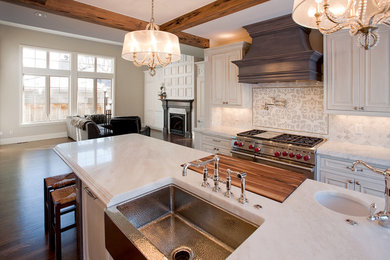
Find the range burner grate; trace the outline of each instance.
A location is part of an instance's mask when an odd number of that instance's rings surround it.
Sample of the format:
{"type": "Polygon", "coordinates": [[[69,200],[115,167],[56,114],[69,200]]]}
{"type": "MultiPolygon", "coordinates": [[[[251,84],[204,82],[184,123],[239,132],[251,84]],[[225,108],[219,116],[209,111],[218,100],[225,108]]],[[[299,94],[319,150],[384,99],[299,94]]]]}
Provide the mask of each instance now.
{"type": "Polygon", "coordinates": [[[291,144],[299,146],[308,147],[313,147],[318,144],[322,142],[323,140],[322,138],[312,137],[303,136],[288,134],[283,134],[281,135],[280,135],[271,139],[271,141],[272,141],[291,144]]]}
{"type": "Polygon", "coordinates": [[[267,131],[262,130],[255,129],[251,130],[239,133],[236,135],[238,136],[251,137],[252,136],[266,132],[267,131]]]}

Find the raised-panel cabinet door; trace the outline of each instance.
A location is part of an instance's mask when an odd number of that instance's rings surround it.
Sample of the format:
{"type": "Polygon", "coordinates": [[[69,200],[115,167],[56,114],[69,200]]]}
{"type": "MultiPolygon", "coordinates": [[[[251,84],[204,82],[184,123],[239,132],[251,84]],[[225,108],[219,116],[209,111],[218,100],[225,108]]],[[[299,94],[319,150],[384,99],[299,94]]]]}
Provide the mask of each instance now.
{"type": "Polygon", "coordinates": [[[354,179],[352,179],[342,175],[339,175],[323,171],[321,171],[321,181],[325,183],[341,187],[348,189],[354,190],[354,179]]]}
{"type": "Polygon", "coordinates": [[[218,55],[214,55],[211,57],[212,69],[212,96],[213,104],[219,105],[225,103],[225,87],[227,83],[226,80],[226,55],[224,54],[216,54],[218,55]]]}
{"type": "Polygon", "coordinates": [[[326,68],[325,73],[325,85],[327,89],[327,109],[332,110],[354,111],[358,109],[359,105],[359,90],[360,86],[359,71],[359,49],[355,42],[355,38],[349,36],[348,32],[343,30],[336,33],[326,36],[326,44],[325,49],[326,53],[325,58],[325,64],[326,68]]]}
{"type": "Polygon", "coordinates": [[[376,196],[383,197],[384,197],[385,186],[384,183],[385,182],[369,180],[360,178],[356,178],[355,181],[355,190],[360,192],[376,196]]]}
{"type": "Polygon", "coordinates": [[[227,69],[228,75],[227,74],[228,81],[227,79],[226,94],[226,101],[230,105],[241,105],[242,101],[241,95],[242,96],[240,83],[239,85],[238,80],[238,68],[234,63],[233,65],[232,61],[240,60],[241,58],[241,50],[237,50],[227,53],[227,69]]]}
{"type": "Polygon", "coordinates": [[[390,112],[390,28],[381,25],[378,30],[380,37],[377,45],[368,51],[361,50],[362,56],[365,57],[366,63],[365,65],[366,73],[365,83],[366,87],[361,89],[361,106],[365,111],[380,112],[390,112]]]}
{"type": "Polygon", "coordinates": [[[196,120],[196,125],[199,129],[200,128],[204,127],[206,118],[206,104],[205,83],[205,70],[204,63],[199,61],[196,65],[197,76],[196,77],[196,107],[197,111],[196,120]]]}

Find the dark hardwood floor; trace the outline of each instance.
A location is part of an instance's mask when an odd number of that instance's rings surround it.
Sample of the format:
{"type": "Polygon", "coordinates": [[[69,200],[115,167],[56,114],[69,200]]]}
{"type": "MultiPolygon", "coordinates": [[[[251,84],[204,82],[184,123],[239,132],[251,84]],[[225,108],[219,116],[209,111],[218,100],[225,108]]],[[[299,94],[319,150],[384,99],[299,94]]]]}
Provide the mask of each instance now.
{"type": "MultiPolygon", "coordinates": [[[[26,143],[0,146],[0,259],[32,259],[36,260],[45,259],[55,259],[54,253],[49,250],[46,236],[44,230],[43,201],[43,178],[60,174],[66,173],[71,171],[69,167],[57,156],[51,148],[60,143],[71,141],[70,139],[64,138],[50,140],[26,143]]],[[[72,229],[62,233],[62,244],[63,260],[76,259],[76,230],[72,229]]],[[[190,147],[192,147],[192,139],[174,135],[165,135],[159,131],[151,130],[152,137],[190,147]]],[[[65,224],[73,217],[68,215],[64,220],[65,224]]]]}

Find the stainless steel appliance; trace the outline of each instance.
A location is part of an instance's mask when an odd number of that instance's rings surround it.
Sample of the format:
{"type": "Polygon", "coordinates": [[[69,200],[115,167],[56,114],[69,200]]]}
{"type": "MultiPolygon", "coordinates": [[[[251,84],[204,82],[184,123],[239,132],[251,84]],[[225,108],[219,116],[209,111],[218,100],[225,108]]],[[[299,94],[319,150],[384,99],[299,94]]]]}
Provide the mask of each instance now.
{"type": "Polygon", "coordinates": [[[233,156],[289,170],[305,174],[307,178],[314,179],[315,175],[315,157],[317,147],[327,140],[322,138],[288,134],[276,132],[254,129],[244,132],[238,133],[236,138],[233,139],[231,152],[233,156]]]}

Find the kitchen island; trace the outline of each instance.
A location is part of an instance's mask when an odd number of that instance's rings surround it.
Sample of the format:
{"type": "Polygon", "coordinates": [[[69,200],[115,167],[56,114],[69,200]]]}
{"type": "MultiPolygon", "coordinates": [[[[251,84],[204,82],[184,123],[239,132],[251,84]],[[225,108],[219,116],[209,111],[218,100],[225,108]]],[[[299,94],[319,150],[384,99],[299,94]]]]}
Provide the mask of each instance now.
{"type": "MultiPolygon", "coordinates": [[[[83,227],[84,255],[85,259],[110,259],[104,248],[104,226],[102,221],[105,208],[135,197],[165,185],[173,183],[243,218],[262,225],[242,244],[227,259],[387,259],[390,240],[390,229],[386,229],[373,222],[368,221],[366,217],[353,217],[337,213],[322,206],[315,199],[315,194],[320,191],[334,191],[352,197],[368,206],[373,202],[377,203],[378,209],[382,210],[384,206],[383,199],[306,179],[302,185],[282,203],[274,201],[250,192],[246,193],[250,204],[244,205],[239,204],[236,199],[226,198],[222,194],[200,187],[202,180],[201,174],[189,172],[187,177],[182,177],[182,164],[211,154],[136,134],[132,134],[57,145],[54,150],[73,170],[81,180],[82,184],[95,199],[83,194],[83,227]],[[356,221],[358,225],[351,225],[346,222],[348,218],[356,221]],[[261,209],[253,206],[257,204],[262,205],[261,209]]],[[[240,194],[239,188],[231,187],[234,194],[240,194]]]]}

